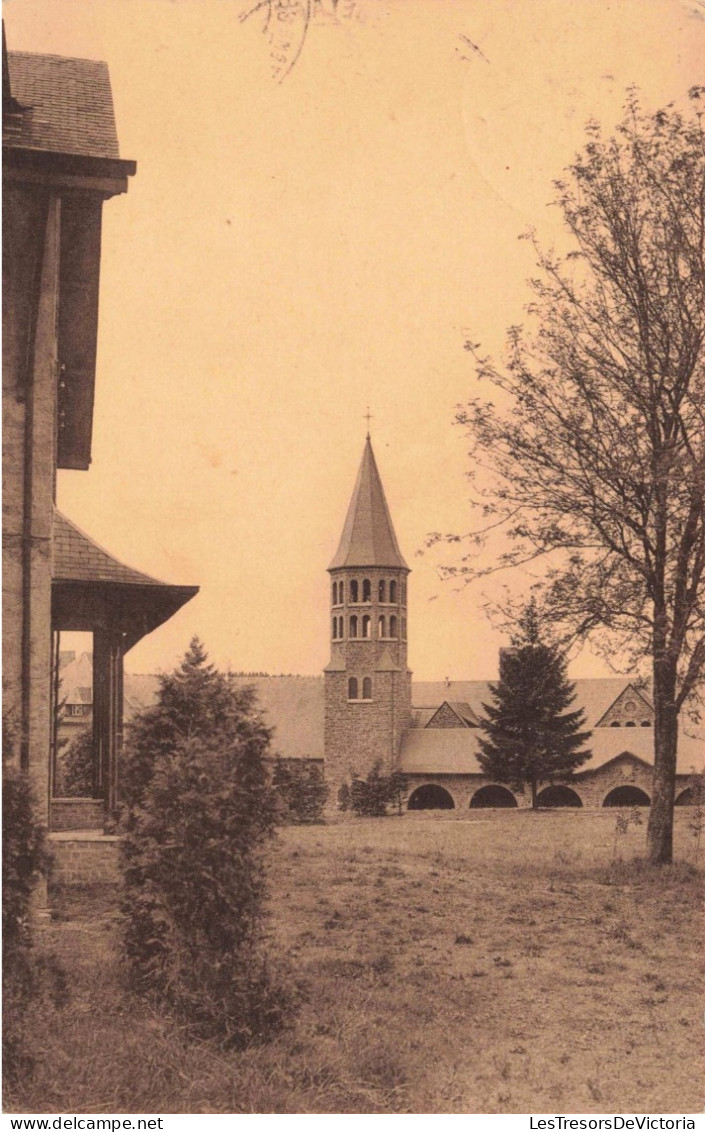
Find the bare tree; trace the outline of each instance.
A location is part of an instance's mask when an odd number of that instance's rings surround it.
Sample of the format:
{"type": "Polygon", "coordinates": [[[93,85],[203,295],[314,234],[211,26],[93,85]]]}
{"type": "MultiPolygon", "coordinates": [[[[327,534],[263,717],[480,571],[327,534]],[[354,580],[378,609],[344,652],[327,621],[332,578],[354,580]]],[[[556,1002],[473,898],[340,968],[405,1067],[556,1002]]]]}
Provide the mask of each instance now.
{"type": "MultiPolygon", "coordinates": [[[[605,651],[636,667],[648,657],[653,671],[655,768],[648,836],[650,861],[660,864],[672,860],[673,811],[679,715],[697,696],[705,671],[705,143],[700,114],[684,117],[671,106],[649,116],[641,111],[633,90],[615,137],[604,139],[598,125],[588,126],[588,142],[557,186],[557,199],[575,249],[564,255],[542,251],[532,233],[540,273],[531,283],[530,328],[510,327],[506,362],[499,367],[468,341],[479,375],[501,391],[497,404],[478,398],[457,415],[472,436],[471,460],[483,526],[471,534],[472,550],[448,572],[470,578],[526,563],[543,563],[538,583],[543,611],[577,638],[591,637],[605,651]],[[488,567],[481,563],[495,536],[503,532],[509,539],[488,567]]],[[[703,87],[690,92],[696,101],[703,87]]]]}

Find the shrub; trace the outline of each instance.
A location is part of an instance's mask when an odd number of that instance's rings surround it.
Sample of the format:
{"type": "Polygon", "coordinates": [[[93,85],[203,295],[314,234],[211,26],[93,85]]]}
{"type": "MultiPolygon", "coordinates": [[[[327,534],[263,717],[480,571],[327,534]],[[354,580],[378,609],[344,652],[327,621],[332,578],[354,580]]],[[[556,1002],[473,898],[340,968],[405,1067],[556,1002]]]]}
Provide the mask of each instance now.
{"type": "Polygon", "coordinates": [[[46,849],[44,828],[35,820],[32,795],[27,776],[15,763],[15,736],[11,724],[3,720],[2,782],[2,868],[3,902],[2,911],[3,1077],[8,1084],[31,1071],[31,1029],[27,1021],[28,1011],[35,1001],[45,999],[49,992],[57,1003],[64,995],[63,974],[51,958],[41,961],[33,955],[30,908],[33,891],[41,876],[47,873],[50,859],[46,849]]]}
{"type": "Polygon", "coordinates": [[[201,643],[194,639],[180,667],[172,675],[162,677],[159,701],[137,720],[128,742],[124,781],[130,806],[123,820],[122,862],[124,879],[125,951],[136,990],[158,997],[199,1036],[218,1038],[224,1046],[242,1046],[282,1025],[292,998],[276,981],[263,947],[265,884],[264,850],[275,824],[276,800],[265,760],[271,735],[256,712],[253,690],[239,687],[209,664],[201,643]]]}
{"type": "Polygon", "coordinates": [[[366,779],[354,778],[350,788],[350,809],[359,816],[381,817],[387,816],[389,808],[392,807],[402,814],[403,801],[407,786],[406,777],[397,771],[386,777],[381,774],[381,764],[376,762],[366,779]]]}
{"type": "Polygon", "coordinates": [[[313,763],[302,761],[284,760],[277,758],[273,775],[273,785],[282,804],[282,819],[285,823],[296,824],[311,824],[322,820],[323,810],[328,794],[321,767],[313,763]]]}
{"type": "Polygon", "coordinates": [[[92,797],[94,792],[94,742],[92,726],[83,729],[72,739],[61,753],[59,765],[57,769],[57,794],[66,797],[92,797]]]}

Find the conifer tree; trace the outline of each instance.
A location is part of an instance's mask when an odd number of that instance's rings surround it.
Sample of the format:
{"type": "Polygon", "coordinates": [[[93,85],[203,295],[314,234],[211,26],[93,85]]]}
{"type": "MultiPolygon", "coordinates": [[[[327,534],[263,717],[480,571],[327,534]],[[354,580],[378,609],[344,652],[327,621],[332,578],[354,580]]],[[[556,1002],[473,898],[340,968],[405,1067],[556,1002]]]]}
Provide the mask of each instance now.
{"type": "Polygon", "coordinates": [[[538,788],[541,783],[566,780],[592,753],[584,747],[591,733],[584,730],[585,720],[582,710],[568,711],[575,698],[575,686],[567,679],[565,661],[557,647],[543,642],[541,638],[540,621],[536,606],[532,600],[519,622],[519,632],[512,640],[512,648],[502,655],[500,681],[490,687],[493,704],[482,704],[486,715],[479,722],[485,737],[481,738],[478,759],[485,774],[516,789],[531,788],[532,808],[536,808],[538,788]]]}
{"type": "Polygon", "coordinates": [[[135,721],[129,733],[125,760],[123,833],[121,851],[124,885],[124,946],[135,989],[158,997],[200,1036],[217,1038],[225,1045],[241,1046],[281,1026],[291,996],[273,977],[273,965],[264,947],[263,921],[266,914],[266,845],[276,822],[276,798],[267,764],[270,736],[257,711],[253,689],[241,686],[210,664],[199,640],[194,638],[179,668],[162,678],[158,701],[135,721]]]}

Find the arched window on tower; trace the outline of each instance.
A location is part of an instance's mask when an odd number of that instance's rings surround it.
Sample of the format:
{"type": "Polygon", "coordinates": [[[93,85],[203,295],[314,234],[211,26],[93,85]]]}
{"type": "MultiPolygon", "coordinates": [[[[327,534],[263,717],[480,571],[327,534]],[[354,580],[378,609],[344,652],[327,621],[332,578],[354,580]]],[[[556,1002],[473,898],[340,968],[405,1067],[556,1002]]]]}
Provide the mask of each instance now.
{"type": "Polygon", "coordinates": [[[401,586],[401,600],[403,605],[406,605],[407,601],[407,585],[406,581],[402,581],[401,586]]]}
{"type": "Polygon", "coordinates": [[[368,639],[369,639],[371,635],[371,619],[369,615],[365,615],[362,619],[362,637],[368,639]]]}
{"type": "Polygon", "coordinates": [[[386,585],[384,579],[380,579],[378,587],[378,599],[380,603],[384,603],[386,598],[386,585]]]}
{"type": "Polygon", "coordinates": [[[363,603],[371,601],[371,583],[369,579],[364,579],[362,585],[362,599],[363,603]]]}
{"type": "Polygon", "coordinates": [[[397,599],[397,584],[395,580],[391,580],[389,586],[389,601],[392,603],[396,603],[397,599]]]}
{"type": "Polygon", "coordinates": [[[357,580],[350,580],[350,602],[354,604],[358,602],[358,584],[357,580]]]}
{"type": "Polygon", "coordinates": [[[344,582],[340,581],[338,584],[338,592],[339,604],[343,604],[344,600],[344,582]]]}
{"type": "Polygon", "coordinates": [[[338,620],[338,637],[342,640],[344,636],[344,620],[341,615],[338,620]]]}
{"type": "Polygon", "coordinates": [[[358,680],[354,677],[350,677],[348,683],[348,700],[358,700],[358,680]]]}
{"type": "Polygon", "coordinates": [[[389,634],[390,638],[397,638],[397,617],[393,615],[389,619],[389,634]]]}
{"type": "Polygon", "coordinates": [[[402,618],[401,625],[401,634],[402,640],[407,640],[407,622],[406,618],[402,618]]]}
{"type": "Polygon", "coordinates": [[[358,617],[354,615],[350,617],[350,632],[349,634],[351,638],[357,638],[358,632],[358,617]]]}
{"type": "Polygon", "coordinates": [[[337,582],[334,581],[332,584],[332,604],[334,605],[338,604],[338,591],[337,582]]]}
{"type": "Polygon", "coordinates": [[[335,640],[337,637],[338,620],[335,616],[332,621],[332,636],[335,640]]]}
{"type": "Polygon", "coordinates": [[[364,677],[362,683],[362,698],[369,701],[372,697],[372,681],[370,677],[364,677]]]}
{"type": "Polygon", "coordinates": [[[385,615],[381,615],[378,620],[378,634],[379,638],[385,638],[386,622],[385,615]]]}

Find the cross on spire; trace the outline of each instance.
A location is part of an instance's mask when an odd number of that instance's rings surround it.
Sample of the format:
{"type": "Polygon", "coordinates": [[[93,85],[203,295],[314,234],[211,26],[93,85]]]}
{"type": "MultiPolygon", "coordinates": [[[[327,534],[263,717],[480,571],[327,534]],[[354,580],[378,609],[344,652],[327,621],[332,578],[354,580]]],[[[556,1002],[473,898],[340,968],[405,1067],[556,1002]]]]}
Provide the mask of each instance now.
{"type": "Polygon", "coordinates": [[[369,406],[367,406],[367,410],[364,415],[364,419],[366,419],[367,423],[367,437],[370,438],[370,421],[373,417],[369,410],[369,406]]]}

